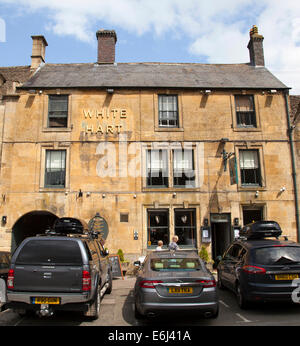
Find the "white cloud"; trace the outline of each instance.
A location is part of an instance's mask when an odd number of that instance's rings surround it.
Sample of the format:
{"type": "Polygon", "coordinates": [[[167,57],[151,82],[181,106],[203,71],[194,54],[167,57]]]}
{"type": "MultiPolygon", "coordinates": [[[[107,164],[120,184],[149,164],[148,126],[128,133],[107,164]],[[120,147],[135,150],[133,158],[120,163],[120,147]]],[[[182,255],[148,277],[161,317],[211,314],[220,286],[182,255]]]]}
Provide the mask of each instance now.
{"type": "Polygon", "coordinates": [[[82,41],[95,42],[95,28],[122,29],[140,36],[146,33],[152,33],[157,36],[168,33],[176,37],[188,36],[187,52],[199,56],[205,56],[209,63],[233,63],[250,61],[247,48],[249,37],[249,29],[254,24],[258,25],[260,33],[265,37],[264,46],[266,66],[280,79],[289,86],[293,87],[292,93],[300,93],[300,2],[293,0],[214,0],[208,1],[202,0],[78,0],[0,0],[0,4],[10,4],[18,7],[23,6],[24,13],[35,13],[43,9],[49,21],[44,26],[58,35],[72,35],[82,41]]]}

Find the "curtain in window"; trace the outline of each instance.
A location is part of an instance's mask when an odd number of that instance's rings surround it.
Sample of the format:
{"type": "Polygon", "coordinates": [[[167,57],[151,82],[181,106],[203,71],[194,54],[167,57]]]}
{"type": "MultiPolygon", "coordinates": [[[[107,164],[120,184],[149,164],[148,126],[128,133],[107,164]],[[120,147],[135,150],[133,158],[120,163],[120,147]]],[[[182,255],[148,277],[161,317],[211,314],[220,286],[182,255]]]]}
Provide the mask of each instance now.
{"type": "Polygon", "coordinates": [[[150,150],[148,151],[147,168],[149,173],[149,171],[151,172],[151,176],[156,173],[161,172],[167,172],[167,150],[150,150]]]}
{"type": "Polygon", "coordinates": [[[258,158],[257,151],[245,150],[241,150],[240,153],[240,168],[243,169],[258,169],[259,167],[259,163],[258,158]]]}
{"type": "Polygon", "coordinates": [[[254,110],[253,97],[248,95],[240,95],[235,97],[236,103],[236,111],[243,112],[253,111],[254,110]]]}

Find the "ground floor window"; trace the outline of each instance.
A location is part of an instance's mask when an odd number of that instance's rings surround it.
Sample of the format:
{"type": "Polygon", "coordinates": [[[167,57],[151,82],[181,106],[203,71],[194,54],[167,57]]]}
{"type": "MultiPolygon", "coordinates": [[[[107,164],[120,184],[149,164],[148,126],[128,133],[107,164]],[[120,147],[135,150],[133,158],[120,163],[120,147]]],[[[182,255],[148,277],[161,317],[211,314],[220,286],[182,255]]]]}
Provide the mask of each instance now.
{"type": "Polygon", "coordinates": [[[243,224],[246,225],[253,222],[258,221],[260,221],[264,219],[263,214],[263,207],[255,207],[257,208],[245,206],[243,208],[243,224]]]}
{"type": "Polygon", "coordinates": [[[157,245],[158,241],[161,240],[163,241],[164,245],[168,245],[169,241],[169,213],[168,209],[162,209],[158,210],[148,210],[148,246],[157,245]]]}
{"type": "Polygon", "coordinates": [[[149,209],[147,211],[147,236],[148,246],[156,246],[159,240],[162,240],[165,246],[169,245],[170,239],[170,234],[176,234],[179,238],[178,245],[181,246],[197,247],[196,234],[196,209],[174,209],[173,213],[174,217],[174,229],[170,229],[170,213],[173,212],[169,209],[157,209],[153,210],[149,209]]]}
{"type": "Polygon", "coordinates": [[[195,209],[175,209],[174,211],[175,229],[175,233],[179,238],[178,245],[186,245],[195,247],[197,246],[196,241],[196,222],[195,209]]]}

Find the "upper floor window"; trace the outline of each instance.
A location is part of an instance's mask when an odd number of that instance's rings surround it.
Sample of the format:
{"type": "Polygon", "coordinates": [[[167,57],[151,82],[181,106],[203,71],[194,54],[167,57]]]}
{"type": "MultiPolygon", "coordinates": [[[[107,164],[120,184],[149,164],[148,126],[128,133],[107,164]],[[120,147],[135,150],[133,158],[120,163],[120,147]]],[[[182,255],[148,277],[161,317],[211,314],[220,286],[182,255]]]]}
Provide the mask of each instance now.
{"type": "Polygon", "coordinates": [[[159,149],[160,150],[147,150],[147,187],[168,187],[168,151],[159,149]]]}
{"type": "Polygon", "coordinates": [[[235,105],[237,121],[237,126],[240,127],[257,127],[255,108],[254,103],[254,99],[253,95],[235,95],[235,105]]]}
{"type": "Polygon", "coordinates": [[[46,150],[46,154],[45,177],[45,187],[65,188],[66,168],[66,150],[46,150]]]}
{"type": "Polygon", "coordinates": [[[179,127],[178,105],[178,99],[177,95],[158,95],[158,100],[159,126],[162,127],[179,127]]]}
{"type": "Polygon", "coordinates": [[[52,128],[56,128],[67,127],[68,123],[68,95],[49,95],[48,117],[48,127],[52,128]]]}
{"type": "Polygon", "coordinates": [[[185,187],[190,188],[195,187],[195,181],[194,158],[194,151],[191,149],[177,149],[173,151],[173,181],[174,187],[185,187]]]}
{"type": "Polygon", "coordinates": [[[261,172],[259,158],[259,152],[256,148],[256,150],[240,150],[239,155],[240,167],[241,179],[241,183],[243,187],[243,185],[250,186],[261,186],[262,181],[261,176],[261,172]]]}

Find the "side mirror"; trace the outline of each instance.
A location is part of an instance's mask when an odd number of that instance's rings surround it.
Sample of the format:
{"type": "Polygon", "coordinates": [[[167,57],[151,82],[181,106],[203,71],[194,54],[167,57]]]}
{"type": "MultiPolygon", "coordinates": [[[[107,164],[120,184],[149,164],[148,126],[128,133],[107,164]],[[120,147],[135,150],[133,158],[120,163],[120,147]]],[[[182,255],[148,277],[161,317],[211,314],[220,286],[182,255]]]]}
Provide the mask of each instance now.
{"type": "Polygon", "coordinates": [[[134,264],[134,266],[139,267],[141,266],[141,262],[139,261],[135,261],[134,264]]]}

